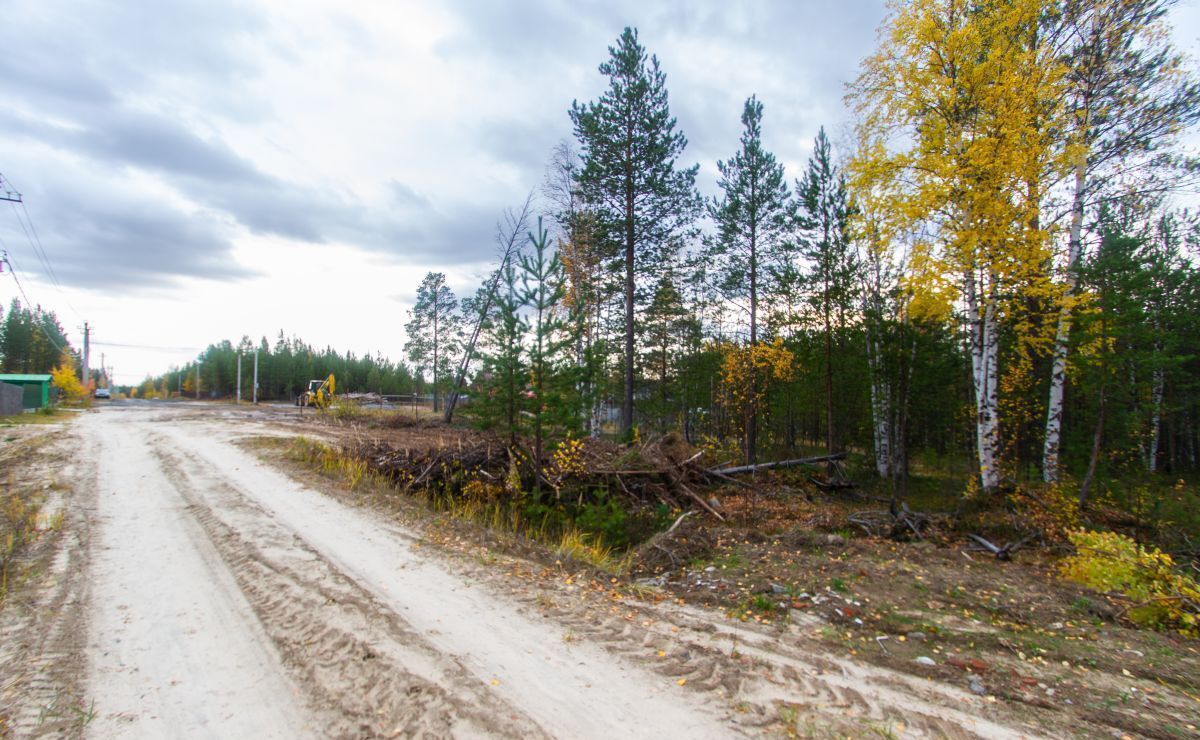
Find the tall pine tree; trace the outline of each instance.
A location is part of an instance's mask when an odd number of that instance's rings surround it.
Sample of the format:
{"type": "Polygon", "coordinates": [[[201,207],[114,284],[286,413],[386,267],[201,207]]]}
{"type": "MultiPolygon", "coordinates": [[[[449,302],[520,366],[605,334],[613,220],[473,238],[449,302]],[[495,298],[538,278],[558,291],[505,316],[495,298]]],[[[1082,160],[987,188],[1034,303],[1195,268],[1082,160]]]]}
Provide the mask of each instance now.
{"type": "Polygon", "coordinates": [[[608,242],[615,247],[624,279],[624,387],[621,422],[622,435],[630,439],[634,425],[635,314],[638,277],[651,270],[679,233],[696,220],[701,203],[695,189],[696,166],[678,170],[676,163],[688,143],[670,113],[664,75],[657,60],[639,44],[636,30],[626,27],[599,71],[609,79],[609,89],[596,101],[585,104],[573,103],[570,113],[584,164],[579,174],[580,189],[597,216],[608,242]]]}
{"type": "Polygon", "coordinates": [[[848,238],[848,202],[845,178],[833,162],[831,146],[822,126],[819,131],[805,175],[796,185],[801,214],[807,237],[802,253],[812,264],[810,296],[813,307],[820,318],[824,347],[824,382],[827,450],[831,455],[838,445],[834,427],[835,409],[833,381],[834,345],[835,329],[843,329],[846,315],[856,295],[857,279],[856,260],[848,238]]]}
{"type": "MultiPolygon", "coordinates": [[[[789,217],[792,207],[783,168],[773,154],[763,149],[761,137],[762,103],[752,96],[745,103],[741,119],[744,129],[741,139],[741,149],[727,162],[718,161],[722,195],[708,203],[709,214],[716,224],[718,232],[705,249],[707,269],[715,272],[719,287],[728,298],[745,300],[749,323],[749,340],[752,347],[759,342],[760,302],[762,295],[770,289],[767,280],[783,266],[786,260],[784,242],[789,226],[789,217]]],[[[744,442],[746,461],[751,464],[756,461],[758,419],[757,404],[751,403],[744,424],[744,442]]],[[[749,398],[756,399],[757,394],[753,388],[749,398]]]]}

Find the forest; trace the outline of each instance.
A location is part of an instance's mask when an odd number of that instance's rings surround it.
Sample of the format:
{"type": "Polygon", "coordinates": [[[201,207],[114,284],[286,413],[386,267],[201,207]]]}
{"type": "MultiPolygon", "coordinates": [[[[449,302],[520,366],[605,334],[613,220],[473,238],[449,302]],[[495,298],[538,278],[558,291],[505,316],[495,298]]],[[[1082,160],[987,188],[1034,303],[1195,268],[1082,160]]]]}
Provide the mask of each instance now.
{"type": "Polygon", "coordinates": [[[458,386],[466,344],[478,359],[464,378],[473,400],[470,414],[485,427],[556,442],[610,433],[626,441],[678,431],[691,443],[735,450],[746,462],[790,456],[811,448],[860,453],[901,498],[915,469],[957,470],[970,495],[995,496],[1025,485],[1045,485],[1085,506],[1097,494],[1129,506],[1150,481],[1171,485],[1197,469],[1200,287],[1195,264],[1200,221],[1182,205],[1196,192],[1197,163],[1183,144],[1200,114],[1200,82],[1162,28],[1169,2],[1057,2],[1022,0],[980,6],[950,0],[897,3],[846,96],[855,124],[838,147],[822,128],[803,171],[789,173],[763,143],[770,102],[750,95],[740,113],[743,134],[719,163],[719,192],[705,198],[696,187],[697,166],[686,161],[687,139],[670,110],[665,72],[631,27],[622,33],[599,68],[609,85],[601,97],[568,109],[575,136],[552,152],[545,182],[523,206],[510,210],[498,232],[500,266],[475,295],[459,301],[438,271],[423,280],[407,328],[409,360],[440,396],[458,386]]]}
{"type": "Polygon", "coordinates": [[[75,354],[57,317],[53,311],[43,310],[40,305],[32,308],[23,305],[19,299],[13,299],[6,312],[0,307],[0,372],[15,374],[48,373],[60,362],[64,352],[70,355],[75,354]]]}

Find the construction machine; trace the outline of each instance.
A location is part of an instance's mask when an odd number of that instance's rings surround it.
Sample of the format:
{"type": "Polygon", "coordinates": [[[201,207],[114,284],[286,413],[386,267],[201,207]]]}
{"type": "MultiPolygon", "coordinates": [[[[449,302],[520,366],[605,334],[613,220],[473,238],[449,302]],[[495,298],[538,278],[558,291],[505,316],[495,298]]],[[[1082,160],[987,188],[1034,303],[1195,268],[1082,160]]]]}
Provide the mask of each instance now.
{"type": "Polygon", "coordinates": [[[296,400],[296,405],[314,407],[322,409],[328,408],[333,401],[335,390],[335,376],[331,374],[324,380],[318,379],[310,380],[307,390],[298,396],[296,400]]]}

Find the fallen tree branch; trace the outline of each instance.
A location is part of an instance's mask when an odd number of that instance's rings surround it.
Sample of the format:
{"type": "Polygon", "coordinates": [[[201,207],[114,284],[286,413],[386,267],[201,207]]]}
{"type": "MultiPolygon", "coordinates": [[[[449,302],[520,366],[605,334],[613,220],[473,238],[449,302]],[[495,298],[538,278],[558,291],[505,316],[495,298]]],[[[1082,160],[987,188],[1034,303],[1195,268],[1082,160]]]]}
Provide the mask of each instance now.
{"type": "Polygon", "coordinates": [[[842,452],[829,455],[778,461],[727,468],[714,468],[704,471],[710,474],[719,474],[727,476],[736,474],[814,464],[845,459],[846,453],[842,452]]]}
{"type": "Polygon", "coordinates": [[[968,537],[980,545],[982,549],[993,554],[997,560],[1006,561],[1011,560],[1013,554],[1024,545],[1033,539],[1035,535],[1031,534],[1018,541],[1005,544],[1003,547],[999,547],[987,540],[981,536],[974,534],[968,534],[968,537]]]}

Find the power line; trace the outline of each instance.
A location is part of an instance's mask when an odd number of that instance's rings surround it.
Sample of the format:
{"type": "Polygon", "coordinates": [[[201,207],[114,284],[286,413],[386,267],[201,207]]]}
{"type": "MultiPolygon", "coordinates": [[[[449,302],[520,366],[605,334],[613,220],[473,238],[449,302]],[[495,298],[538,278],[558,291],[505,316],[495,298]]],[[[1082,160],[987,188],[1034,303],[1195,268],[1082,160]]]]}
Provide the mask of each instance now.
{"type": "Polygon", "coordinates": [[[176,347],[110,342],[105,342],[93,340],[92,345],[111,347],[168,351],[202,351],[204,348],[194,347],[176,347]]]}
{"type": "Polygon", "coordinates": [[[5,186],[2,174],[0,174],[0,200],[3,200],[13,202],[22,202],[22,197],[20,193],[5,186]]]}
{"type": "MultiPolygon", "coordinates": [[[[57,276],[27,207],[22,197],[18,191],[15,198],[4,198],[11,201],[11,206],[26,237],[45,270],[47,275],[57,290],[61,293],[67,306],[79,319],[83,319],[79,312],[70,301],[57,276]],[[16,207],[20,203],[20,210],[16,207]]],[[[3,177],[0,175],[0,186],[3,186],[3,177]]],[[[8,185],[14,188],[15,193],[15,188],[9,180],[8,185]]]]}
{"type": "MultiPolygon", "coordinates": [[[[20,293],[25,298],[27,307],[35,305],[28,297],[17,275],[17,272],[9,258],[6,250],[0,260],[7,264],[20,293]]],[[[61,354],[65,351],[49,333],[41,322],[35,321],[35,323],[48,340],[56,349],[61,354]]]]}

